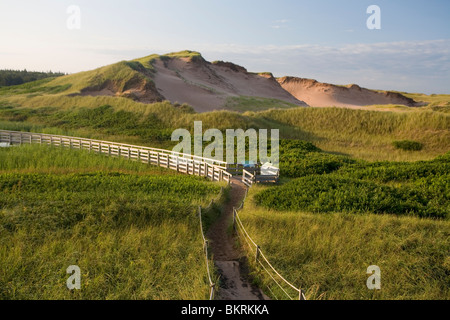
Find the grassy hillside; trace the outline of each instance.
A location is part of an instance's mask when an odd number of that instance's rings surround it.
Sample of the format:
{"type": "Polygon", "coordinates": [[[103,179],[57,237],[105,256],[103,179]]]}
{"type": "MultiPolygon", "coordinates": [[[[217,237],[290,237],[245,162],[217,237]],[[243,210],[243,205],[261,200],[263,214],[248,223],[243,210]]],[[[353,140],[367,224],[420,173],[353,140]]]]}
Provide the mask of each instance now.
{"type": "MultiPolygon", "coordinates": [[[[288,281],[307,290],[307,298],[315,299],[450,299],[450,179],[449,154],[432,161],[411,163],[376,163],[354,162],[344,163],[327,173],[320,173],[323,167],[321,162],[309,162],[308,171],[300,171],[299,177],[275,187],[253,186],[240,217],[248,232],[274,266],[288,281]],[[366,286],[366,269],[371,265],[378,265],[381,269],[381,291],[369,291],[366,286]],[[319,167],[314,173],[313,167],[319,167]]],[[[252,268],[259,284],[274,298],[287,299],[270,278],[253,263],[252,268]]],[[[254,262],[253,253],[249,251],[249,261],[254,262]]],[[[295,297],[296,293],[287,287],[288,293],[295,297]]]]}
{"type": "Polygon", "coordinates": [[[174,144],[170,142],[171,132],[177,128],[187,128],[192,131],[194,121],[203,121],[203,129],[216,128],[223,130],[230,128],[250,128],[279,129],[282,138],[309,141],[326,151],[372,161],[382,160],[401,161],[429,160],[450,150],[450,115],[428,109],[401,113],[344,109],[338,108],[298,108],[257,112],[247,112],[243,114],[221,111],[197,114],[187,107],[178,107],[166,102],[151,104],[142,104],[129,99],[113,97],[62,97],[46,95],[27,99],[11,99],[0,103],[0,123],[4,129],[10,129],[59,132],[94,138],[102,138],[145,145],[169,147],[174,144]],[[393,143],[402,140],[418,141],[423,147],[421,151],[406,151],[397,149],[393,143]]]}
{"type": "Polygon", "coordinates": [[[286,110],[272,110],[253,115],[258,119],[270,119],[270,122],[295,128],[284,136],[310,141],[326,151],[345,154],[361,159],[372,160],[410,161],[431,159],[450,150],[450,118],[448,114],[427,110],[402,113],[356,110],[337,108],[299,108],[286,110]],[[416,141],[423,144],[423,150],[416,152],[400,151],[393,146],[393,142],[404,139],[416,141]]]}
{"type": "Polygon", "coordinates": [[[417,93],[401,93],[408,97],[414,99],[415,101],[427,103],[429,107],[445,107],[441,109],[443,109],[448,111],[448,107],[450,107],[450,95],[448,94],[434,94],[428,95],[417,93]]]}
{"type": "Polygon", "coordinates": [[[179,175],[173,172],[122,159],[110,158],[82,151],[47,147],[34,145],[0,149],[0,299],[208,299],[209,287],[196,206],[205,204],[219,193],[220,185],[208,182],[198,177],[179,175]],[[78,265],[81,270],[81,291],[69,291],[66,286],[66,268],[70,265],[78,265]]]}

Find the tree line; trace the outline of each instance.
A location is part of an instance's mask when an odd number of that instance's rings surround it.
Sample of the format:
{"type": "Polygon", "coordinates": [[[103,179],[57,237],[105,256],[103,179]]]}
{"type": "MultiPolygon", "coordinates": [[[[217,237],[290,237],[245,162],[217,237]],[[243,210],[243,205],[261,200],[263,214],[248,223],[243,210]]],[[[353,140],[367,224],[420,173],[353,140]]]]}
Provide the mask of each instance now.
{"type": "Polygon", "coordinates": [[[4,69],[6,70],[0,70],[0,86],[7,86],[18,85],[29,82],[51,77],[56,77],[61,76],[66,74],[59,72],[53,72],[51,71],[47,72],[43,72],[27,71],[26,69],[22,70],[10,70],[4,69]]]}

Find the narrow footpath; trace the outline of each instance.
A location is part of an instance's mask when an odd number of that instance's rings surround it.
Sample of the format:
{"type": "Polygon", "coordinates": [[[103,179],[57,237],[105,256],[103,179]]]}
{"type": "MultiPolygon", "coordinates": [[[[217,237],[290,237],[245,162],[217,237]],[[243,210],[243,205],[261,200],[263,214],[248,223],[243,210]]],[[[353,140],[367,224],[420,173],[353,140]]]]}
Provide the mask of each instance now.
{"type": "Polygon", "coordinates": [[[260,289],[251,284],[248,278],[248,270],[244,253],[238,248],[236,236],[230,229],[232,224],[233,216],[233,207],[239,207],[245,195],[245,186],[242,182],[239,177],[234,177],[231,182],[230,199],[225,205],[223,212],[216,222],[210,228],[207,234],[214,258],[214,262],[220,274],[220,286],[217,300],[270,300],[260,289]]]}

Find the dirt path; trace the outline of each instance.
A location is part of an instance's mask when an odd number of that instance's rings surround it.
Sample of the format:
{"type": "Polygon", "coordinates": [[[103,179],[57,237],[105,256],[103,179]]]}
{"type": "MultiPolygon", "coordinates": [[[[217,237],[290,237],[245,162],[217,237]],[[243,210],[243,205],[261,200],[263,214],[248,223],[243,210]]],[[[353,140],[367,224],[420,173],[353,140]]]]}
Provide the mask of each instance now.
{"type": "Polygon", "coordinates": [[[229,201],[225,205],[223,213],[216,222],[208,231],[207,236],[209,240],[214,258],[215,264],[220,274],[220,287],[218,297],[219,300],[270,300],[267,296],[263,294],[261,290],[250,283],[248,279],[248,273],[246,261],[244,253],[236,246],[237,240],[230,229],[232,224],[233,214],[233,207],[238,207],[242,201],[245,195],[245,186],[239,178],[233,178],[229,201]]]}

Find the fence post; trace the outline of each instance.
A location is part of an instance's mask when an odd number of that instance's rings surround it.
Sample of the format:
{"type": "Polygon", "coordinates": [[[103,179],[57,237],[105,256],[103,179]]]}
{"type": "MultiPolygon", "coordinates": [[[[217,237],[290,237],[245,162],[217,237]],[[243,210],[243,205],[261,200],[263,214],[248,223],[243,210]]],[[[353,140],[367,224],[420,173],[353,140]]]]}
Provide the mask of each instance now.
{"type": "Polygon", "coordinates": [[[210,300],[214,300],[215,285],[214,283],[210,285],[210,291],[211,289],[210,294],[210,300]]]}
{"type": "Polygon", "coordinates": [[[233,226],[236,232],[237,229],[236,228],[236,209],[237,208],[233,207],[233,226]]]}
{"type": "Polygon", "coordinates": [[[257,245],[256,256],[256,261],[258,261],[260,253],[260,247],[261,246],[257,245]]]}
{"type": "Polygon", "coordinates": [[[299,289],[299,300],[306,300],[304,296],[303,291],[302,289],[299,289]]]}

